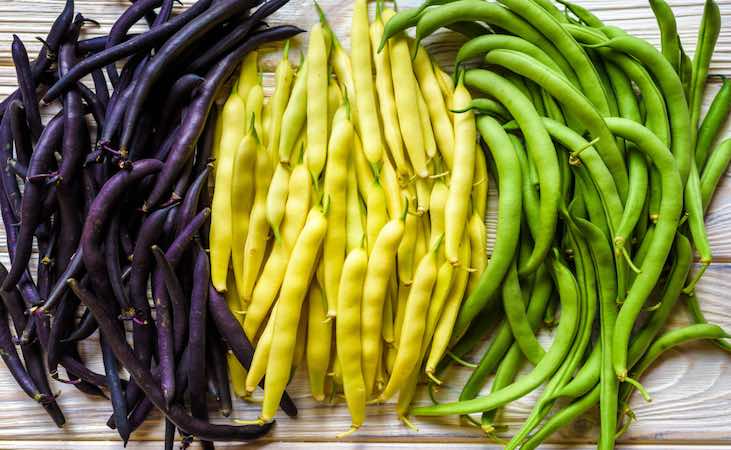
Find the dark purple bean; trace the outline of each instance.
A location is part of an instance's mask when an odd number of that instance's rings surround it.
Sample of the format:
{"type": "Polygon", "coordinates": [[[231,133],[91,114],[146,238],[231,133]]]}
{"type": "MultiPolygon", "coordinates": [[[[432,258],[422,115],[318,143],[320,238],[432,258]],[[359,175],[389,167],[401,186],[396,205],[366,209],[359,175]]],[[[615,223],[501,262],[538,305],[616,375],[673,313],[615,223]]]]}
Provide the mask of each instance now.
{"type": "Polygon", "coordinates": [[[220,38],[216,38],[212,45],[198,56],[186,67],[185,71],[195,72],[199,72],[207,69],[229,51],[243,42],[252,30],[262,25],[262,22],[251,20],[247,20],[234,26],[227,30],[225,34],[220,38]]]}
{"type": "Polygon", "coordinates": [[[103,304],[88,291],[81,287],[74,279],[69,281],[72,288],[79,296],[84,304],[92,310],[104,330],[105,336],[117,359],[127,370],[135,381],[143,390],[150,401],[180,429],[202,439],[214,441],[219,440],[246,441],[260,437],[268,432],[273,424],[235,426],[211,424],[192,417],[186,413],[184,408],[177,404],[167,406],[162,392],[156,383],[150,371],[138,361],[116,324],[116,320],[109,315],[103,304]]]}
{"type": "MultiPolygon", "coordinates": [[[[248,370],[251,364],[254,352],[254,348],[246,336],[239,322],[232,314],[222,294],[220,293],[211,285],[209,289],[209,294],[208,311],[212,318],[221,337],[227,344],[238,361],[248,370]]],[[[280,401],[280,406],[285,413],[291,417],[297,416],[297,409],[294,403],[287,393],[285,392],[280,401]]],[[[259,384],[263,387],[263,381],[259,384]]]]}
{"type": "MultiPolygon", "coordinates": [[[[88,106],[96,124],[98,129],[103,128],[105,116],[106,114],[105,105],[97,94],[85,85],[79,82],[76,87],[83,100],[88,106]]],[[[101,133],[98,130],[97,133],[101,133]]]]}
{"type": "Polygon", "coordinates": [[[107,387],[107,381],[105,375],[94,372],[84,365],[75,355],[67,354],[62,356],[60,363],[65,368],[67,372],[73,373],[77,377],[91,384],[103,387],[107,387]]]}
{"type": "Polygon", "coordinates": [[[64,338],[61,342],[78,342],[86,339],[92,335],[98,328],[98,324],[93,315],[88,309],[85,309],[79,322],[68,337],[64,338]]]}
{"type": "Polygon", "coordinates": [[[173,450],[175,445],[175,434],[176,428],[173,422],[168,419],[165,419],[164,436],[164,441],[163,450],[173,450]]]}
{"type": "Polygon", "coordinates": [[[152,317],[147,294],[147,285],[153,258],[150,247],[157,242],[162,232],[162,228],[168,213],[170,209],[166,209],[153,212],[144,220],[137,234],[137,240],[132,255],[130,278],[128,282],[130,302],[135,309],[135,315],[137,319],[133,323],[133,335],[134,349],[143,365],[149,366],[153,344],[152,317]]]}
{"type": "Polygon", "coordinates": [[[228,351],[222,341],[211,320],[209,320],[208,333],[208,350],[209,362],[211,369],[209,377],[214,378],[218,395],[219,411],[225,417],[229,417],[232,411],[232,401],[229,382],[228,368],[226,355],[228,351]]]}
{"type": "Polygon", "coordinates": [[[265,42],[289,38],[301,32],[300,28],[289,26],[275,27],[253,34],[248,41],[234,51],[230,53],[207,73],[206,80],[199,88],[200,94],[191,104],[185,117],[179,134],[165,162],[164,168],[147,200],[143,209],[150,209],[159,203],[164,195],[168,193],[188,159],[192,157],[195,146],[202,132],[217,92],[226,79],[231,75],[239,62],[248,52],[265,42]]]}
{"type": "Polygon", "coordinates": [[[54,22],[45,40],[45,43],[50,53],[51,59],[55,59],[55,54],[58,50],[62,41],[67,34],[68,30],[72,23],[74,16],[74,0],[67,0],[61,14],[57,18],[54,22]]]}
{"type": "MultiPolygon", "coordinates": [[[[82,129],[81,123],[83,119],[83,112],[81,96],[77,89],[71,89],[64,94],[64,129],[62,145],[62,158],[59,170],[59,178],[61,184],[67,184],[72,183],[84,157],[83,149],[79,142],[82,129]]],[[[58,61],[59,71],[59,77],[65,75],[75,63],[76,59],[74,42],[66,42],[60,48],[58,61]]]]}
{"type": "Polygon", "coordinates": [[[157,336],[158,365],[160,376],[160,384],[166,404],[169,408],[173,401],[175,396],[175,354],[173,318],[172,310],[161,271],[154,271],[152,278],[152,289],[155,308],[155,320],[157,336]]]}
{"type": "Polygon", "coordinates": [[[36,85],[31,70],[31,66],[26,49],[23,43],[17,35],[13,35],[13,42],[11,47],[13,62],[15,67],[18,84],[22,100],[26,113],[26,118],[34,141],[38,139],[43,129],[41,118],[38,106],[38,100],[36,96],[36,85]]]}
{"type": "MultiPolygon", "coordinates": [[[[145,151],[151,138],[153,133],[154,123],[153,116],[148,112],[144,112],[140,119],[140,131],[134,135],[133,141],[134,147],[130,147],[133,149],[127,156],[129,160],[134,161],[147,156],[145,151]]],[[[125,155],[121,153],[123,157],[125,155]]]]}
{"type": "Polygon", "coordinates": [[[159,244],[163,246],[167,246],[172,238],[175,230],[175,222],[178,208],[179,200],[172,203],[173,206],[167,216],[165,221],[163,225],[163,230],[161,238],[159,244]]]}
{"type": "Polygon", "coordinates": [[[208,9],[188,23],[166,41],[151,60],[140,76],[126,114],[122,131],[120,150],[124,151],[129,150],[133,134],[136,130],[140,112],[153,87],[171,65],[178,58],[198,40],[208,32],[231,17],[251,8],[251,2],[247,0],[229,0],[214,4],[208,9]]]}
{"type": "Polygon", "coordinates": [[[7,368],[17,383],[26,394],[35,401],[42,402],[44,398],[35,384],[35,383],[26,370],[18,354],[12,338],[8,324],[7,312],[4,306],[0,303],[0,354],[7,368]]]}
{"type": "Polygon", "coordinates": [[[176,224],[176,234],[180,234],[186,224],[190,223],[198,209],[201,192],[208,182],[208,176],[212,167],[208,164],[193,182],[188,189],[177,211],[176,224]]]}
{"type": "Polygon", "coordinates": [[[123,390],[118,373],[117,361],[109,345],[104,338],[104,333],[100,338],[100,345],[102,352],[103,362],[111,399],[115,421],[116,428],[126,447],[130,434],[129,424],[127,418],[127,407],[123,390]]]}
{"type": "Polygon", "coordinates": [[[174,269],[160,248],[154,245],[151,249],[157,265],[157,269],[161,274],[167,291],[167,295],[171,309],[172,324],[174,343],[175,355],[179,355],[182,351],[185,344],[188,332],[188,322],[187,311],[188,307],[180,281],[175,273],[174,269]]]}
{"type": "Polygon", "coordinates": [[[187,101],[198,87],[202,84],[204,80],[201,76],[194,74],[186,74],[176,80],[172,87],[170,89],[164,100],[162,110],[166,114],[170,114],[174,111],[177,111],[181,104],[187,101]]]}
{"type": "MultiPolygon", "coordinates": [[[[34,183],[30,182],[26,184],[21,205],[21,219],[17,245],[10,270],[3,284],[2,289],[6,290],[17,283],[27,267],[31,255],[32,245],[32,238],[36,228],[40,223],[43,213],[41,205],[48,189],[44,183],[34,183]]],[[[28,177],[48,173],[54,158],[54,151],[61,138],[63,130],[63,121],[61,116],[57,115],[48,124],[41,135],[28,167],[28,177]]]]}
{"type": "Polygon", "coordinates": [[[190,221],[178,234],[176,238],[168,248],[164,254],[173,267],[177,267],[177,266],[192,240],[194,239],[198,231],[207,220],[211,212],[210,208],[206,208],[194,216],[190,221]]]}
{"type": "Polygon", "coordinates": [[[120,253],[119,248],[119,230],[120,214],[116,214],[112,218],[105,238],[104,251],[107,271],[114,296],[124,315],[130,307],[130,302],[123,284],[122,277],[122,272],[119,257],[120,253]]]}
{"type": "MultiPolygon", "coordinates": [[[[147,13],[160,5],[161,0],[138,0],[123,12],[114,23],[109,33],[106,45],[107,50],[121,42],[129,29],[140,19],[144,17],[147,13]]],[[[111,64],[106,67],[107,75],[115,88],[119,81],[119,75],[115,66],[111,64]]]]}
{"type": "Polygon", "coordinates": [[[14,155],[18,162],[27,167],[33,150],[30,134],[26,120],[23,106],[21,100],[14,100],[8,107],[8,111],[10,119],[10,123],[14,146],[14,155]]]}
{"type": "Polygon", "coordinates": [[[202,173],[205,168],[209,166],[213,151],[213,146],[216,134],[216,124],[219,113],[219,108],[212,108],[207,120],[201,137],[198,141],[195,159],[194,173],[198,174],[202,173]]]}
{"type": "Polygon", "coordinates": [[[119,43],[85,59],[78,64],[64,77],[47,92],[44,101],[49,102],[55,99],[63,92],[71,87],[76,82],[95,69],[100,68],[108,64],[151,48],[155,45],[165,40],[177,31],[192,19],[207,9],[212,0],[200,0],[185,11],[157,28],[133,37],[127,41],[119,43]]]}
{"type": "Polygon", "coordinates": [[[68,287],[65,281],[69,278],[79,278],[83,271],[84,267],[82,250],[79,248],[74,254],[63,272],[59,275],[57,280],[44,304],[39,308],[40,312],[46,312],[54,309],[56,304],[61,300],[68,289],[68,287]]]}
{"type": "Polygon", "coordinates": [[[10,159],[7,163],[8,165],[8,169],[16,176],[21,179],[25,179],[27,176],[27,167],[18,161],[14,159],[10,159]]]}
{"type": "MultiPolygon", "coordinates": [[[[104,73],[100,68],[91,72],[92,77],[94,85],[94,91],[99,102],[102,106],[102,110],[105,111],[108,105],[110,97],[106,79],[104,73]]],[[[77,53],[79,50],[80,41],[77,45],[77,53]]]]}
{"type": "Polygon", "coordinates": [[[175,142],[179,139],[179,135],[182,125],[176,125],[158,148],[153,157],[162,161],[166,160],[175,142]]]}
{"type": "Polygon", "coordinates": [[[152,23],[151,28],[153,29],[158,27],[169,20],[171,16],[175,0],[162,0],[161,5],[154,22],[152,23]]]}
{"type": "Polygon", "coordinates": [[[160,171],[161,163],[155,160],[141,160],[132,164],[131,170],[124,170],[117,173],[106,182],[99,192],[90,208],[83,228],[81,241],[83,252],[84,264],[88,272],[92,287],[99,293],[107,294],[111,291],[104,264],[104,257],[101,249],[103,242],[103,237],[111,212],[117,208],[121,197],[125,192],[146,177],[160,171]]]}
{"type": "Polygon", "coordinates": [[[129,224],[125,222],[126,223],[120,223],[120,228],[119,233],[120,243],[122,251],[127,261],[131,261],[132,256],[134,251],[134,244],[131,237],[130,233],[129,224]]]}
{"type": "Polygon", "coordinates": [[[208,281],[210,277],[210,269],[207,253],[198,243],[194,248],[193,285],[190,296],[191,300],[189,317],[188,354],[189,361],[188,384],[192,416],[202,419],[207,419],[206,384],[206,360],[205,356],[208,290],[208,281]]]}
{"type": "MultiPolygon", "coordinates": [[[[79,40],[77,44],[77,53],[80,55],[94,54],[99,52],[105,49],[108,38],[108,35],[100,36],[79,40]]],[[[136,33],[132,33],[124,36],[122,42],[125,42],[140,35],[136,33]]]]}
{"type": "Polygon", "coordinates": [[[5,224],[17,224],[17,220],[20,216],[21,196],[18,181],[8,168],[8,161],[11,156],[12,142],[12,132],[10,115],[5,115],[0,122],[0,181],[3,186],[5,197],[8,202],[8,206],[12,212],[12,214],[16,219],[9,222],[5,222],[5,224]]]}
{"type": "Polygon", "coordinates": [[[116,89],[105,115],[103,131],[98,145],[109,145],[117,132],[123,119],[123,118],[127,104],[134,90],[135,81],[133,81],[130,85],[123,89],[118,96],[116,89]]]}
{"type": "Polygon", "coordinates": [[[148,399],[144,396],[137,404],[130,414],[129,419],[130,428],[132,432],[133,432],[142,425],[154,407],[154,404],[148,399]]]}
{"type": "Polygon", "coordinates": [[[59,363],[63,352],[68,349],[69,343],[63,341],[74,327],[75,314],[78,307],[78,301],[73,295],[65,295],[54,312],[52,320],[46,352],[46,362],[48,370],[52,377],[56,377],[57,369],[59,363]]]}

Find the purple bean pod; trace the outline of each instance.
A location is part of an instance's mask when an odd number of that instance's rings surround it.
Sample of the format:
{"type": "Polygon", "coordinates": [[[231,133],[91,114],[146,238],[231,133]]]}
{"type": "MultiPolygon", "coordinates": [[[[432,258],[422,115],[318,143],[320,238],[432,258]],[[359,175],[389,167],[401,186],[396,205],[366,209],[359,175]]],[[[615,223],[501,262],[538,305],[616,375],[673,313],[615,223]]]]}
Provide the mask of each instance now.
{"type": "Polygon", "coordinates": [[[30,134],[26,120],[24,107],[20,100],[14,100],[9,104],[8,109],[10,120],[11,132],[14,144],[14,153],[16,160],[27,168],[33,149],[30,134]]]}
{"type": "Polygon", "coordinates": [[[127,407],[121,382],[119,377],[117,361],[103,334],[100,337],[100,345],[102,352],[103,363],[112,404],[116,428],[125,446],[129,440],[130,434],[129,423],[127,417],[127,407]]]}
{"type": "Polygon", "coordinates": [[[189,187],[177,211],[176,224],[176,235],[179,235],[186,225],[191,222],[197,211],[199,206],[201,193],[208,182],[208,177],[212,166],[207,165],[189,187]]]}
{"type": "Polygon", "coordinates": [[[150,209],[159,203],[175,182],[178,176],[188,159],[192,157],[196,144],[202,132],[218,90],[232,73],[242,58],[253,49],[265,42],[287,39],[303,31],[299,28],[291,26],[278,26],[253,34],[248,41],[234,51],[229,54],[211,69],[206,76],[206,81],[199,87],[199,95],[191,104],[183,121],[183,126],[168,156],[165,161],[165,165],[152,191],[145,202],[143,209],[150,209]]]}
{"type": "Polygon", "coordinates": [[[32,73],[31,66],[26,49],[23,43],[17,35],[13,35],[13,42],[11,48],[12,56],[22,100],[26,113],[26,117],[33,139],[37,141],[43,129],[36,94],[36,85],[32,73]]]}
{"type": "Polygon", "coordinates": [[[79,80],[93,71],[106,65],[150,48],[157,44],[166,40],[192,19],[207,9],[212,0],[199,0],[187,10],[153,30],[145,32],[103,50],[85,59],[78,64],[64,77],[51,87],[44,98],[47,103],[53,100],[79,80]]]}
{"type": "MultiPolygon", "coordinates": [[[[26,184],[21,205],[21,218],[17,241],[17,245],[10,270],[1,287],[4,291],[17,284],[27,267],[31,255],[33,235],[42,218],[43,213],[41,205],[48,189],[44,183],[31,183],[26,184]]],[[[57,115],[48,124],[41,135],[28,167],[29,177],[48,173],[50,167],[54,159],[53,154],[61,138],[63,130],[63,121],[61,116],[57,115]]]]}

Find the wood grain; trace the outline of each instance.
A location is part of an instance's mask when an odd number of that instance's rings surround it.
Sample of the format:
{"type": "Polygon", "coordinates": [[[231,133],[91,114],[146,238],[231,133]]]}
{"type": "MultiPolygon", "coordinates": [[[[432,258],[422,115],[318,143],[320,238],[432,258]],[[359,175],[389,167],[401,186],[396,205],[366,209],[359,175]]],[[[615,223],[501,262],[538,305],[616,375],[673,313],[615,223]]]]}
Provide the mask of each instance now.
{"type": "MultiPolygon", "coordinates": [[[[649,389],[654,402],[647,404],[637,397],[631,403],[639,419],[622,440],[624,448],[653,450],[690,448],[703,449],[729,448],[731,438],[731,357],[709,344],[699,343],[669,353],[652,367],[642,381],[649,389]]],[[[420,432],[412,432],[396,421],[391,404],[369,407],[367,424],[346,442],[335,441],[335,434],[347,428],[349,419],[345,406],[317,404],[310,399],[304,374],[300,369],[290,390],[302,412],[297,420],[280,418],[272,434],[263,441],[246,447],[270,450],[284,448],[311,448],[314,442],[323,449],[344,450],[367,449],[447,449],[500,448],[486,443],[478,430],[461,424],[455,419],[416,419],[420,432]]],[[[35,404],[21,395],[3,366],[0,375],[0,448],[31,450],[53,448],[64,449],[119,448],[120,444],[115,433],[104,425],[112,409],[107,402],[90,400],[72,387],[56,383],[55,387],[61,394],[59,401],[67,416],[69,424],[62,430],[57,429],[35,404]]],[[[727,174],[709,211],[708,227],[716,261],[698,287],[698,296],[709,319],[731,329],[731,315],[727,299],[731,284],[731,174],[727,174]]],[[[64,4],[63,0],[1,0],[0,5],[0,99],[15,89],[15,76],[10,57],[10,43],[14,32],[25,41],[32,55],[40,48],[34,36],[43,36],[64,4]]],[[[656,44],[659,40],[656,23],[646,2],[635,0],[580,0],[580,4],[587,6],[608,23],[619,26],[656,44]]],[[[100,22],[100,27],[85,30],[87,37],[105,33],[128,2],[121,0],[76,0],[76,10],[100,22]]],[[[692,56],[703,0],[671,0],[670,4],[678,17],[678,27],[685,48],[692,56]]],[[[711,69],[713,73],[731,75],[731,0],[720,0],[724,25],[711,69]]],[[[590,448],[597,424],[596,414],[591,412],[552,438],[552,442],[576,443],[575,449],[590,448]]],[[[310,0],[292,0],[270,23],[292,22],[306,29],[317,20],[310,0]]],[[[349,1],[323,0],[321,2],[343,44],[348,48],[351,6],[349,1]]],[[[433,56],[447,68],[459,41],[442,32],[425,42],[433,56]]],[[[128,448],[159,448],[162,431],[160,420],[147,421],[128,448]]],[[[438,394],[441,400],[455,399],[470,371],[454,367],[445,376],[446,382],[438,394]]],[[[514,430],[529,411],[535,394],[508,406],[501,419],[514,430]]],[[[250,419],[257,415],[258,405],[237,401],[232,419],[215,418],[222,423],[235,418],[250,419]]],[[[96,369],[102,367],[99,355],[92,351],[96,343],[84,343],[85,356],[96,369]]],[[[494,234],[496,196],[493,188],[488,222],[491,239],[494,234]]],[[[262,66],[267,71],[276,61],[276,53],[266,54],[262,66]]],[[[681,304],[674,319],[677,325],[687,320],[681,304]]],[[[719,86],[713,83],[706,95],[706,106],[719,86]]],[[[425,404],[429,402],[422,387],[416,403],[425,404]]],[[[398,5],[405,7],[417,4],[419,0],[401,0],[398,5]]],[[[266,73],[265,84],[271,87],[271,75],[266,73]]],[[[7,263],[7,254],[1,253],[0,261],[7,263]]],[[[0,235],[0,248],[4,248],[4,236],[0,235]]],[[[552,445],[545,448],[566,448],[552,445]]]]}

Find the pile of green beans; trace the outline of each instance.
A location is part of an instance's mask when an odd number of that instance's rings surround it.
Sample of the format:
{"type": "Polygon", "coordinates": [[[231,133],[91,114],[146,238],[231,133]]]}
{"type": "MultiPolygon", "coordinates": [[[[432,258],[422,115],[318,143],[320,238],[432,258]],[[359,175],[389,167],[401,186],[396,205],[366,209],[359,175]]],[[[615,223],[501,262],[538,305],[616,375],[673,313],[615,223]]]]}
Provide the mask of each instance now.
{"type": "Polygon", "coordinates": [[[661,49],[618,28],[606,25],[586,8],[561,0],[555,6],[550,0],[444,1],[428,0],[419,8],[398,12],[385,26],[383,41],[414,26],[417,43],[442,27],[466,29],[471,21],[490,29],[469,39],[457,53],[455,75],[474,93],[469,108],[451,111],[456,117],[469,110],[475,112],[480,141],[499,191],[498,226],[489,264],[476,288],[462,304],[451,339],[451,350],[436,369],[442,380],[450,381],[442,372],[452,363],[464,363],[486,332],[487,317],[504,315],[457,401],[421,406],[410,409],[414,416],[460,415],[500,441],[499,409],[543,386],[543,392],[520,430],[512,430],[507,448],[531,449],[597,404],[601,423],[598,447],[611,449],[634,417],[628,405],[634,390],[649,398],[639,379],[664,350],[692,340],[709,339],[728,352],[731,348],[726,331],[704,319],[694,289],[713,259],[703,216],[731,159],[731,140],[717,141],[731,109],[731,83],[725,79],[704,117],[701,107],[708,83],[714,82],[709,67],[721,27],[720,9],[713,0],[705,3],[693,60],[682,49],[673,12],[664,0],[649,0],[661,35],[661,49]],[[682,297],[696,323],[664,332],[672,310],[682,297]],[[536,337],[537,329],[557,324],[551,344],[545,349],[536,337]],[[524,362],[534,366],[524,375],[517,374],[524,362]],[[494,374],[489,394],[480,393],[494,374]],[[562,408],[553,408],[558,399],[569,400],[562,408]]]}

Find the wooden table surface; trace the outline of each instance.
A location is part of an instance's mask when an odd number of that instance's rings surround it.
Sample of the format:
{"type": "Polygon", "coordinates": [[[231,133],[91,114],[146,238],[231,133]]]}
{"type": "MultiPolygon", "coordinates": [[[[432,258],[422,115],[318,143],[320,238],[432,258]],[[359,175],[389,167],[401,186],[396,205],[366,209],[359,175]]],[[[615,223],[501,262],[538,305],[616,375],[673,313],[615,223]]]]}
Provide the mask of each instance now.
{"type": "MultiPolygon", "coordinates": [[[[651,450],[727,448],[731,446],[731,356],[708,344],[694,344],[670,353],[651,368],[643,380],[654,400],[647,404],[637,395],[631,403],[638,419],[620,441],[622,447],[651,450]]],[[[306,378],[300,370],[289,390],[300,409],[300,418],[293,420],[279,417],[271,435],[245,448],[312,448],[316,445],[324,450],[379,449],[469,449],[499,447],[488,443],[476,428],[462,425],[455,418],[417,419],[418,433],[398,423],[391,404],[369,407],[366,426],[344,441],[335,440],[335,434],[349,428],[349,416],[344,405],[317,404],[309,398],[306,378]]],[[[56,428],[42,410],[19,390],[5,368],[0,367],[0,449],[89,449],[122,447],[116,433],[104,426],[111,409],[110,403],[87,398],[71,387],[55,383],[60,394],[59,402],[67,416],[67,425],[62,429],[56,428]]],[[[699,286],[697,294],[709,319],[731,329],[731,311],[728,298],[731,291],[731,175],[727,174],[709,211],[707,223],[715,259],[699,286]]],[[[15,77],[10,55],[12,33],[19,35],[28,46],[30,54],[35,54],[40,46],[34,37],[44,35],[64,4],[64,0],[0,0],[0,99],[15,89],[15,77]]],[[[646,0],[578,0],[606,21],[658,44],[659,36],[654,18],[646,0]]],[[[597,413],[591,412],[552,437],[546,448],[591,448],[597,432],[597,413]]],[[[114,20],[129,3],[124,0],[76,0],[76,10],[100,22],[100,27],[84,30],[90,36],[108,31],[114,20]]],[[[685,49],[692,55],[703,5],[703,0],[669,0],[678,19],[678,27],[685,49]]],[[[723,27],[710,73],[731,76],[731,0],[719,0],[723,27]]],[[[350,0],[320,0],[341,42],[347,47],[352,7],[350,0]]],[[[292,0],[270,22],[290,22],[306,29],[317,20],[311,0],[292,0]]],[[[160,449],[163,430],[157,414],[134,434],[128,448],[160,449]]],[[[427,41],[429,52],[449,69],[454,52],[460,42],[441,32],[438,37],[427,41]]],[[[532,406],[535,394],[509,405],[501,417],[515,431],[532,406]]],[[[437,395],[443,400],[455,399],[469,372],[453,368],[445,377],[446,382],[437,395]]],[[[235,418],[254,419],[259,406],[238,401],[231,418],[215,417],[216,421],[225,422],[235,418]]],[[[492,237],[496,221],[494,197],[487,224],[492,237]]],[[[96,368],[101,367],[100,356],[88,350],[85,356],[96,368]]],[[[677,323],[687,323],[687,316],[681,304],[673,320],[677,323]]],[[[270,69],[277,60],[273,53],[264,58],[263,69],[270,69]]],[[[708,89],[706,106],[720,85],[714,84],[708,89]]],[[[428,403],[424,389],[420,388],[416,403],[428,403]]],[[[418,4],[418,0],[400,0],[401,8],[418,4]]],[[[7,253],[1,253],[0,260],[8,264],[7,253]]],[[[299,37],[298,42],[302,49],[307,37],[299,37]]],[[[0,248],[5,249],[4,236],[0,236],[0,248]]],[[[265,77],[265,82],[271,85],[271,77],[265,77]]]]}

